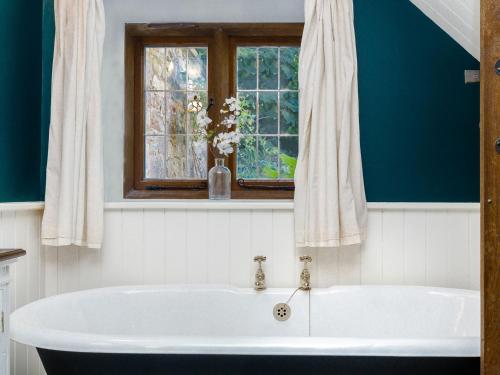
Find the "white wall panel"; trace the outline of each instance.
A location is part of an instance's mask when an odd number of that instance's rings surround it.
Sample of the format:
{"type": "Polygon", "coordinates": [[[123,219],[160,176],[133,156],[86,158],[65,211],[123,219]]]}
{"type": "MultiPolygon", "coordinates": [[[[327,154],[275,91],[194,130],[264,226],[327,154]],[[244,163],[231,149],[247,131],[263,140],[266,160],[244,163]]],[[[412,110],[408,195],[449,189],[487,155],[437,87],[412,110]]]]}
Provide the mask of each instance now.
{"type": "MultiPolygon", "coordinates": [[[[295,249],[293,239],[293,207],[287,204],[256,208],[242,203],[235,209],[230,205],[201,206],[177,205],[173,208],[167,205],[147,208],[135,202],[108,205],[105,214],[105,235],[103,248],[99,251],[73,247],[47,248],[40,245],[41,206],[21,207],[17,211],[13,205],[0,205],[0,247],[24,247],[28,253],[13,269],[12,303],[15,308],[44,296],[96,287],[134,284],[189,283],[217,283],[252,288],[256,266],[253,261],[254,255],[263,254],[269,257],[264,266],[269,287],[297,287],[302,266],[298,260],[299,255],[310,254],[314,263],[310,266],[313,288],[341,284],[407,284],[479,289],[479,205],[433,204],[370,204],[368,234],[364,245],[334,249],[295,249]]],[[[44,374],[34,349],[12,344],[13,375],[36,375],[44,374]]]]}

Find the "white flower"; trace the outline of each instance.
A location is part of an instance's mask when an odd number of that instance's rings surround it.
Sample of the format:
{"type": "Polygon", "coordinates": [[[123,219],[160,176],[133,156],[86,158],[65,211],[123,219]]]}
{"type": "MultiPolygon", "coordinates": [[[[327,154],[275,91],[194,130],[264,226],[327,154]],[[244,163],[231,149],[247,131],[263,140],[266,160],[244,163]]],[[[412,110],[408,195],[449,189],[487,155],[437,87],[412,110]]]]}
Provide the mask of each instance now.
{"type": "Polygon", "coordinates": [[[234,152],[233,148],[231,144],[225,141],[224,142],[218,143],[217,146],[219,152],[225,156],[227,156],[232,153],[234,152]]]}
{"type": "Polygon", "coordinates": [[[207,115],[206,109],[205,111],[204,109],[197,113],[197,119],[196,121],[199,127],[201,128],[205,128],[213,121],[207,115]]]}
{"type": "Polygon", "coordinates": [[[230,116],[225,118],[222,123],[224,125],[228,128],[231,128],[232,126],[237,124],[237,120],[235,115],[230,115],[230,116]]]}

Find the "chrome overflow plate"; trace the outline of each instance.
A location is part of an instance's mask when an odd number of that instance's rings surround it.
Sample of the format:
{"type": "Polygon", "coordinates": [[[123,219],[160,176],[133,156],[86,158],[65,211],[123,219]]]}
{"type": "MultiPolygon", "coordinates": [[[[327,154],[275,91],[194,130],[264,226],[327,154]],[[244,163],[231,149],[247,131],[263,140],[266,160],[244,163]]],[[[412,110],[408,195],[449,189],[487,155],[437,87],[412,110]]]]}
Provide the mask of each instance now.
{"type": "Polygon", "coordinates": [[[279,321],[285,321],[289,319],[291,315],[291,309],[289,305],[285,303],[279,303],[274,306],[273,313],[275,319],[279,321]]]}

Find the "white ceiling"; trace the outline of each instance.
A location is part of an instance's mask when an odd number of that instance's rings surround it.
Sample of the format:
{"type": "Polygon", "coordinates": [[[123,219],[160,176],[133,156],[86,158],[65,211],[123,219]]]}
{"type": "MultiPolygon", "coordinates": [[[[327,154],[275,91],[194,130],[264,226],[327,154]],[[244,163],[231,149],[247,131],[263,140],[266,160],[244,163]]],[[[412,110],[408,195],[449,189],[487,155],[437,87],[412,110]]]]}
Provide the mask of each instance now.
{"type": "Polygon", "coordinates": [[[409,0],[415,5],[425,14],[446,32],[465,49],[478,60],[480,59],[480,0],[409,0]]]}

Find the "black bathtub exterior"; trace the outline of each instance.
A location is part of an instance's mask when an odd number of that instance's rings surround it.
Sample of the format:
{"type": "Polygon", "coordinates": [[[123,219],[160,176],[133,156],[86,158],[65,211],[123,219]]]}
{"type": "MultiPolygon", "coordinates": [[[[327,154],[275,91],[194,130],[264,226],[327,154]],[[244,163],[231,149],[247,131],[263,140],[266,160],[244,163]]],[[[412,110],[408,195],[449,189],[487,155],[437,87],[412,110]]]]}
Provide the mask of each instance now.
{"type": "Polygon", "coordinates": [[[471,358],[433,357],[392,357],[340,356],[275,356],[223,355],[172,355],[79,353],[37,349],[48,375],[237,375],[305,375],[449,375],[480,375],[480,359],[475,357],[471,358]]]}

